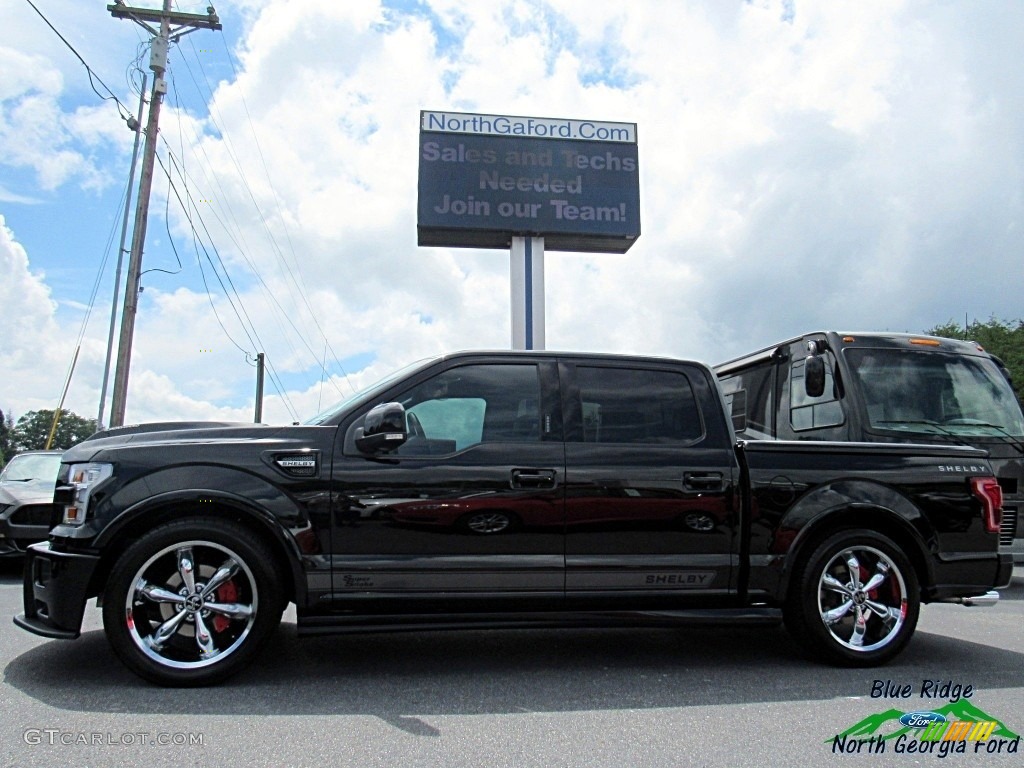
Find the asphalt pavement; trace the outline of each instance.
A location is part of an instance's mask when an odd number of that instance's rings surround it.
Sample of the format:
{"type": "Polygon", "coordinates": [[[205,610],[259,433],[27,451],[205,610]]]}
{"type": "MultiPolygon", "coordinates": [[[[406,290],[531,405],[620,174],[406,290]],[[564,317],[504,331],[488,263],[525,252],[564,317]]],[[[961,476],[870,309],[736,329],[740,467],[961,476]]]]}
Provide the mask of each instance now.
{"type": "Polygon", "coordinates": [[[127,672],[108,649],[96,609],[88,609],[83,636],[77,641],[46,640],[17,629],[9,619],[21,609],[20,567],[0,565],[1,766],[431,766],[624,766],[1022,765],[1009,737],[964,743],[964,754],[911,753],[889,740],[880,754],[877,744],[850,738],[837,750],[836,735],[887,711],[932,710],[947,704],[955,685],[972,693],[965,701],[1015,734],[1024,734],[1024,570],[1019,569],[999,605],[991,609],[938,605],[924,606],[916,636],[906,651],[887,667],[863,670],[838,669],[806,660],[780,626],[705,625],[666,630],[538,630],[438,632],[297,638],[292,610],[258,662],[240,675],[214,688],[183,690],[155,688],[127,672]],[[872,691],[906,692],[907,698],[872,697],[872,691]]]}

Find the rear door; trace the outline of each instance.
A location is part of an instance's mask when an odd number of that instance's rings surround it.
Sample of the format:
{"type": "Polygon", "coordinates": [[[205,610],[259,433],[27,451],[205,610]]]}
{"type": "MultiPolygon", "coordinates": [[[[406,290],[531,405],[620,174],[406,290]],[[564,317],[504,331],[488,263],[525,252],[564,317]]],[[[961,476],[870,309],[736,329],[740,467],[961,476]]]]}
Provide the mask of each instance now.
{"type": "Polygon", "coordinates": [[[732,590],[738,545],[736,538],[737,506],[735,458],[731,437],[709,372],[698,368],[654,362],[626,364],[598,359],[560,362],[560,373],[563,383],[566,444],[566,593],[571,600],[615,596],[634,604],[681,604],[699,596],[720,595],[732,590]],[[707,418],[701,404],[716,405],[707,418]]]}

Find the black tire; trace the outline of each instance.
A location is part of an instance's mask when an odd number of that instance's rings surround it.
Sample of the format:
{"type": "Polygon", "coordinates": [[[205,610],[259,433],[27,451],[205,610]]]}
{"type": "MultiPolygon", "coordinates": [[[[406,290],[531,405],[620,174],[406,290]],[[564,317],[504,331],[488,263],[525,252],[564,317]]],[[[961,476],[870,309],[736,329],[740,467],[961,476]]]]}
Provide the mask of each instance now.
{"type": "Polygon", "coordinates": [[[116,655],[131,671],[156,684],[177,687],[208,685],[223,680],[248,665],[279,623],[285,603],[271,551],[251,532],[240,524],[214,518],[185,518],[156,528],[130,545],[113,566],[103,596],[103,627],[116,655]]]}
{"type": "Polygon", "coordinates": [[[916,573],[902,550],[886,536],[867,530],[842,530],[826,538],[801,562],[793,576],[784,611],[786,625],[792,635],[814,655],[828,662],[845,666],[873,666],[886,663],[900,653],[909,641],[916,627],[920,606],[920,591],[916,573]]]}

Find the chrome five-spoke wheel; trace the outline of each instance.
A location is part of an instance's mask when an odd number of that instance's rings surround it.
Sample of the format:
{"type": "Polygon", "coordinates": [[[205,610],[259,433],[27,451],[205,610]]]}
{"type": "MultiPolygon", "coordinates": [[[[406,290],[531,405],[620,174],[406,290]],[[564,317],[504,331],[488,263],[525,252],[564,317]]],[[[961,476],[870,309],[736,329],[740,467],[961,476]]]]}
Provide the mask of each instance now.
{"type": "Polygon", "coordinates": [[[249,662],[279,622],[284,602],[273,565],[274,555],[252,531],[230,520],[188,517],[160,526],[133,543],[113,565],[103,597],[104,628],[116,654],[130,669],[146,679],[165,685],[189,686],[213,683],[233,674],[249,662]]]}
{"type": "Polygon", "coordinates": [[[784,606],[784,617],[791,634],[814,654],[831,662],[855,666],[870,666],[884,663],[897,655],[909,641],[916,627],[920,605],[920,591],[916,574],[908,558],[895,542],[881,533],[862,529],[840,530],[824,539],[797,563],[784,606]]]}
{"type": "Polygon", "coordinates": [[[865,546],[845,549],[837,553],[824,568],[820,576],[818,592],[818,610],[823,624],[838,643],[856,652],[872,651],[882,647],[897,638],[905,620],[908,602],[907,588],[902,575],[890,558],[876,548],[865,546]]]}
{"type": "Polygon", "coordinates": [[[185,669],[206,666],[235,651],[243,644],[256,619],[259,599],[255,578],[240,556],[226,547],[209,541],[190,540],[164,548],[141,566],[132,581],[133,587],[125,598],[125,618],[130,635],[141,651],[158,663],[174,668],[185,669]]]}

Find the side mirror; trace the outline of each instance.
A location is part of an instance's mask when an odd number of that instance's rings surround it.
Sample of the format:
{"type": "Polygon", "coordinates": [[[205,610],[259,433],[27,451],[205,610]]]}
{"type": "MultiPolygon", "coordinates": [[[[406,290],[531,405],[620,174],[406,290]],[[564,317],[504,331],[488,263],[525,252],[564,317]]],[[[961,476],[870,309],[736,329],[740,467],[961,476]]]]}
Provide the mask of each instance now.
{"type": "Polygon", "coordinates": [[[807,396],[811,398],[816,398],[820,397],[824,394],[826,375],[824,360],[820,356],[812,354],[808,356],[805,360],[804,383],[807,396]]]}
{"type": "Polygon", "coordinates": [[[364,453],[375,454],[391,450],[404,444],[408,437],[405,410],[401,403],[391,402],[377,405],[366,414],[363,425],[357,433],[355,440],[356,448],[364,453]]]}

